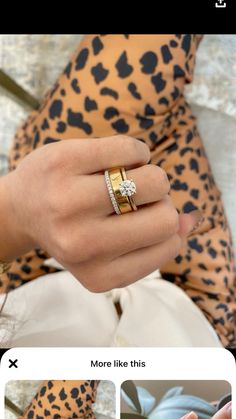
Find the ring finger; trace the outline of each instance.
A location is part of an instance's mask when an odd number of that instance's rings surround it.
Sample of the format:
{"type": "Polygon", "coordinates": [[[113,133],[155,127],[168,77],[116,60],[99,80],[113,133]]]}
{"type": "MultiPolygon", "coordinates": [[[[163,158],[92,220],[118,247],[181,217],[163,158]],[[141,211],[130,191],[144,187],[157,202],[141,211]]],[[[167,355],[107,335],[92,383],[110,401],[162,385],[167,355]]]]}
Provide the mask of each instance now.
{"type": "MultiPolygon", "coordinates": [[[[169,193],[170,187],[169,181],[164,170],[157,166],[149,164],[135,169],[129,170],[126,173],[128,179],[132,179],[136,186],[136,192],[133,198],[136,205],[139,206],[160,201],[163,197],[169,193]]],[[[90,205],[91,210],[99,215],[107,216],[113,214],[114,210],[103,175],[97,174],[95,175],[86,176],[87,191],[91,191],[87,204],[89,209],[90,205]]]]}

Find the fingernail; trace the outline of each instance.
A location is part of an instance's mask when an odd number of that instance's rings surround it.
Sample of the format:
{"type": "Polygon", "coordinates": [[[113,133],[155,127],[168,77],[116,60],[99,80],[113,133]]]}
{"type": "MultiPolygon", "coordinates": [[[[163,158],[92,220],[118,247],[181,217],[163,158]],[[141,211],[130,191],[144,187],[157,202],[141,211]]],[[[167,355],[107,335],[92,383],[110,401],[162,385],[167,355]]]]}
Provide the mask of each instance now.
{"type": "Polygon", "coordinates": [[[191,216],[194,217],[195,221],[194,227],[192,229],[190,233],[191,233],[200,227],[201,223],[202,224],[204,220],[204,218],[201,211],[197,209],[198,210],[195,210],[191,212],[191,216]]]}
{"type": "Polygon", "coordinates": [[[198,418],[196,414],[193,412],[191,412],[187,414],[183,417],[181,418],[184,419],[197,419],[198,418]]]}

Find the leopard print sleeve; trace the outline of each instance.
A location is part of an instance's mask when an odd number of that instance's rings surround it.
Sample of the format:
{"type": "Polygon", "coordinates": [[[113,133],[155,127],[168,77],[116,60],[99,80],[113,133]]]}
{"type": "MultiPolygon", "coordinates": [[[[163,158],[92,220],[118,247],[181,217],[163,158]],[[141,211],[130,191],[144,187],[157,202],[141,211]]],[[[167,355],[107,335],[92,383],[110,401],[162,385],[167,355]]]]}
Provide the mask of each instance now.
{"type": "Polygon", "coordinates": [[[24,411],[23,416],[20,416],[19,419],[43,419],[47,418],[62,419],[72,419],[76,418],[87,419],[95,419],[91,404],[95,403],[97,386],[99,382],[92,380],[80,381],[60,380],[52,380],[43,382],[40,388],[28,407],[24,411]]]}
{"type": "MultiPolygon", "coordinates": [[[[24,156],[36,148],[51,142],[73,138],[101,137],[117,134],[127,134],[146,142],[151,151],[152,163],[160,165],[167,171],[171,184],[171,195],[178,210],[188,212],[196,208],[201,209],[204,215],[204,223],[188,240],[177,259],[162,268],[163,277],[181,287],[201,309],[217,332],[223,344],[231,346],[236,345],[234,318],[236,309],[235,288],[235,275],[230,234],[220,194],[213,177],[200,135],[197,130],[196,121],[184,96],[184,84],[192,81],[197,46],[201,37],[193,35],[89,35],[86,36],[52,89],[45,97],[39,110],[32,113],[16,134],[9,158],[9,168],[13,171],[24,156]]],[[[15,261],[10,272],[2,276],[0,285],[2,291],[14,288],[46,272],[42,261],[47,257],[43,250],[33,250],[28,255],[24,255],[15,261]]]]}

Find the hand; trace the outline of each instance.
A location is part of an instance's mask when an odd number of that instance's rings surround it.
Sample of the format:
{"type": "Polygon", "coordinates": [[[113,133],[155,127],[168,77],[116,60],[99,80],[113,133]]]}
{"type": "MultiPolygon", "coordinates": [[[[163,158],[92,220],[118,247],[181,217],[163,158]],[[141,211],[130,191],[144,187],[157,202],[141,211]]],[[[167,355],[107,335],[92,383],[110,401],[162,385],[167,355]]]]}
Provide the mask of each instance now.
{"type": "MultiPolygon", "coordinates": [[[[232,417],[232,407],[231,402],[229,402],[212,417],[212,419],[231,419],[232,417]]],[[[198,417],[194,412],[190,412],[190,413],[182,417],[181,419],[198,419],[198,417]]]]}
{"type": "MultiPolygon", "coordinates": [[[[183,239],[194,227],[201,217],[199,211],[179,216],[168,194],[170,186],[166,173],[159,166],[147,164],[150,159],[149,148],[142,142],[129,137],[118,136],[110,138],[69,140],[47,145],[34,151],[24,158],[17,168],[3,179],[2,188],[5,198],[5,216],[8,215],[9,222],[5,236],[12,245],[5,246],[5,256],[15,257],[38,246],[46,251],[72,273],[85,287],[94,292],[100,292],[132,283],[156,269],[168,260],[177,256],[183,239]],[[128,178],[132,178],[137,185],[136,204],[140,206],[138,211],[119,215],[114,214],[104,179],[104,169],[117,166],[126,166],[128,178]]],[[[0,259],[5,257],[0,253],[0,259]]]]}

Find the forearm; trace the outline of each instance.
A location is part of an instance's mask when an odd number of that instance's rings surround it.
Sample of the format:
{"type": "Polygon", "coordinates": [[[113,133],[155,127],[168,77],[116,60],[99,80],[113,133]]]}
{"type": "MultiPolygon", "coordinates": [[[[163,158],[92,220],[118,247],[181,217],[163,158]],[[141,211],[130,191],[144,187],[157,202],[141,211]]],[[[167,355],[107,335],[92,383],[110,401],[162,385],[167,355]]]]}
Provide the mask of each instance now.
{"type": "Polygon", "coordinates": [[[21,227],[18,223],[14,208],[12,197],[12,191],[11,184],[14,180],[13,172],[7,175],[0,178],[0,245],[0,261],[9,262],[13,261],[17,257],[29,251],[31,248],[28,237],[24,233],[24,231],[21,231],[21,227]]]}

